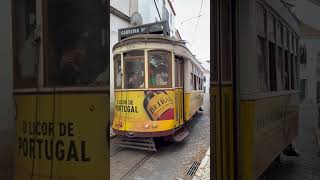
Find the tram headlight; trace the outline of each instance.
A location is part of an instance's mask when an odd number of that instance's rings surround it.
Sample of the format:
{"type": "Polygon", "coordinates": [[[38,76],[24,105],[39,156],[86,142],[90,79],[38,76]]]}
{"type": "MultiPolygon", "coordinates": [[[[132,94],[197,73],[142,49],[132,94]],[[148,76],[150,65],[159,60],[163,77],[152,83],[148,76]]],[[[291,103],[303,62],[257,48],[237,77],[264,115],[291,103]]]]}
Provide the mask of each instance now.
{"type": "Polygon", "coordinates": [[[151,125],[149,124],[151,123],[146,123],[144,126],[145,129],[149,129],[151,125]]]}

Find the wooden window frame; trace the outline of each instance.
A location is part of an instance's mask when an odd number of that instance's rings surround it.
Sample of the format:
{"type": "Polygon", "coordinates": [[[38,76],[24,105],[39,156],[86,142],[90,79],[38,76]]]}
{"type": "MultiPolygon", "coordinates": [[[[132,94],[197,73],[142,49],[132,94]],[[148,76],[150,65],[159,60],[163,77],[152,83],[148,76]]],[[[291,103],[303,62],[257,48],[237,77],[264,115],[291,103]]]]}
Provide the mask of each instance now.
{"type": "Polygon", "coordinates": [[[146,55],[147,59],[147,62],[148,72],[145,70],[146,75],[149,77],[149,68],[150,70],[149,62],[150,56],[151,56],[153,52],[164,52],[168,53],[168,85],[164,86],[151,86],[149,83],[149,79],[145,80],[148,82],[144,84],[147,84],[148,86],[146,87],[151,88],[171,88],[175,86],[173,82],[173,76],[175,76],[171,73],[173,73],[172,68],[173,67],[172,63],[174,59],[174,56],[171,51],[159,49],[151,49],[153,50],[148,50],[146,55]]]}

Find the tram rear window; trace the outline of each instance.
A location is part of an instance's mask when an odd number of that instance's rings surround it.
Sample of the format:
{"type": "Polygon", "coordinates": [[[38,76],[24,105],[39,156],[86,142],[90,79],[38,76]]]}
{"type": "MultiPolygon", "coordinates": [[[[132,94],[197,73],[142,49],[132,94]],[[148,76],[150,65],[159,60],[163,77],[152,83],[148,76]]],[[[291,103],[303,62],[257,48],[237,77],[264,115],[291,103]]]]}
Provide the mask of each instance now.
{"type": "Polygon", "coordinates": [[[89,86],[106,86],[109,82],[109,70],[106,51],[107,49],[107,31],[108,29],[105,24],[103,5],[101,1],[97,0],[92,1],[80,0],[61,0],[57,1],[48,1],[47,20],[46,18],[48,33],[47,31],[48,40],[44,39],[44,45],[47,49],[45,52],[45,82],[46,86],[86,87],[89,86]]]}
{"type": "Polygon", "coordinates": [[[152,88],[171,87],[171,53],[166,51],[149,51],[148,54],[148,58],[149,82],[149,87],[152,88]]]}
{"type": "Polygon", "coordinates": [[[124,88],[127,89],[138,89],[146,87],[144,83],[145,81],[144,55],[144,51],[136,50],[138,51],[131,51],[123,54],[124,70],[125,74],[124,75],[124,88]]]}

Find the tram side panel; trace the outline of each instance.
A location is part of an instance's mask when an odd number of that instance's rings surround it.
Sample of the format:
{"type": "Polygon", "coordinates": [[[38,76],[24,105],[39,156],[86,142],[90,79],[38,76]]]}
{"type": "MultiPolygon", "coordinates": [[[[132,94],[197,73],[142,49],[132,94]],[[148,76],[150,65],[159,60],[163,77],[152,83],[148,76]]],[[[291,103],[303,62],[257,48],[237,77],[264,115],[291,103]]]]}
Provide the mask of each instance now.
{"type": "Polygon", "coordinates": [[[242,143],[242,155],[244,160],[243,164],[244,170],[243,169],[244,177],[251,179],[257,178],[288,145],[292,143],[293,139],[297,136],[297,127],[299,113],[297,97],[296,95],[287,95],[283,96],[272,97],[256,100],[245,100],[241,101],[241,121],[243,122],[241,126],[243,139],[242,143]]]}
{"type": "Polygon", "coordinates": [[[50,94],[46,95],[16,95],[17,109],[17,142],[15,180],[24,180],[28,178],[45,179],[55,179],[87,179],[91,178],[102,179],[106,179],[108,173],[104,170],[107,165],[107,144],[105,140],[106,136],[106,132],[108,101],[106,94],[75,94],[55,95],[50,94]]]}
{"type": "Polygon", "coordinates": [[[115,92],[115,102],[113,128],[116,133],[129,136],[156,136],[162,136],[158,133],[169,133],[174,130],[175,126],[175,112],[175,90],[162,90],[123,90],[115,92]],[[136,134],[129,134],[129,132],[133,132],[136,134]]]}

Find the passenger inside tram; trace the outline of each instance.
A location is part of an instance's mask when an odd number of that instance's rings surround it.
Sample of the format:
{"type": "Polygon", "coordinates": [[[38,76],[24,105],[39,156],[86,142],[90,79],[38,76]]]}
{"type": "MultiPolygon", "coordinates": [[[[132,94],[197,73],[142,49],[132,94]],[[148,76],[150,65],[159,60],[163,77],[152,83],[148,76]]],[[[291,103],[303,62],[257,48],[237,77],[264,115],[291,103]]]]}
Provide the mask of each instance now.
{"type": "Polygon", "coordinates": [[[80,41],[73,45],[65,47],[62,52],[62,57],[60,63],[60,81],[62,85],[65,85],[82,84],[87,82],[85,73],[86,65],[85,65],[87,60],[86,59],[87,55],[86,50],[83,46],[82,42],[80,41]]]}
{"type": "Polygon", "coordinates": [[[169,78],[168,74],[169,66],[168,62],[169,60],[167,56],[169,55],[165,52],[159,52],[153,51],[155,52],[150,52],[149,61],[149,83],[150,87],[152,87],[167,86],[169,83],[169,78]]]}

